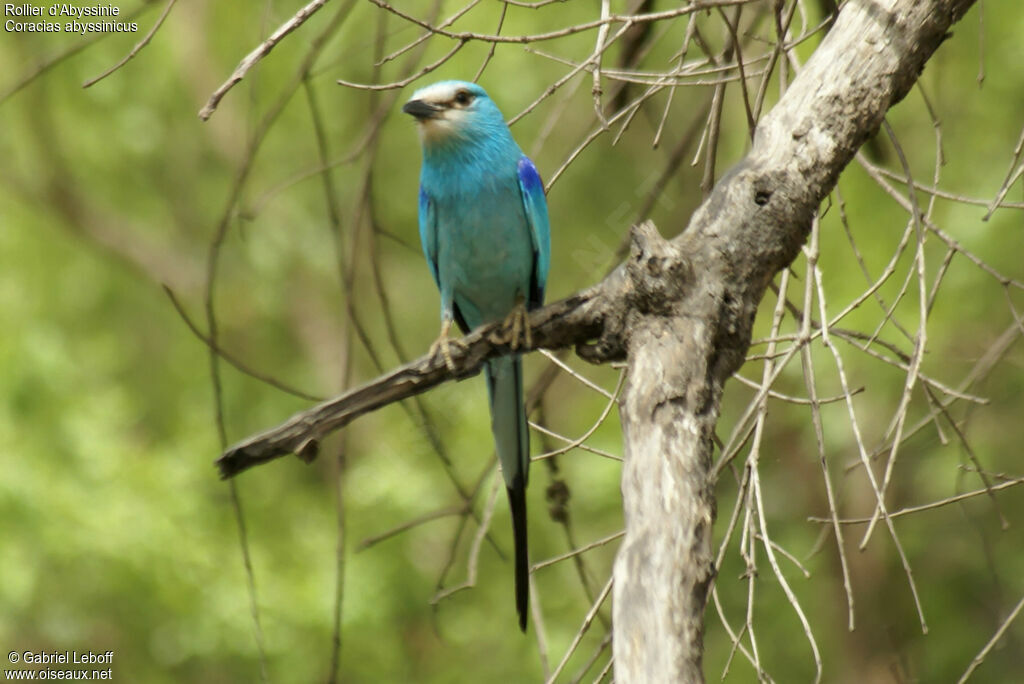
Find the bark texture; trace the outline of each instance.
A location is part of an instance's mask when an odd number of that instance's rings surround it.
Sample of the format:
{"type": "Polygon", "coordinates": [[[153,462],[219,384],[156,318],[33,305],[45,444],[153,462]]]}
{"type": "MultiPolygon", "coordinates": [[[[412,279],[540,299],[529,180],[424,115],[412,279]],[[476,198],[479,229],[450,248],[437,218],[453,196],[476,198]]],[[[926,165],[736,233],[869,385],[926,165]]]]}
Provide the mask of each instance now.
{"type": "MultiPolygon", "coordinates": [[[[711,542],[715,512],[711,468],[714,432],[724,383],[744,361],[757,308],[773,275],[793,261],[807,237],[815,211],[861,144],[877,130],[887,110],[905,96],[953,23],[973,4],[973,0],[846,0],[830,32],[775,108],[759,123],[752,149],[718,184],[678,238],[665,242],[650,223],[633,228],[630,258],[604,281],[585,291],[530,314],[533,347],[557,348],[575,345],[580,356],[596,362],[628,358],[628,375],[620,402],[625,448],[622,488],[626,533],[614,567],[614,664],[617,683],[702,682],[703,618],[709,584],[714,574],[711,542]]],[[[232,447],[217,462],[224,478],[291,452],[311,460],[322,437],[365,413],[426,390],[449,379],[474,375],[485,359],[510,351],[496,339],[497,324],[475,330],[453,354],[454,373],[440,359],[424,357],[364,386],[294,416],[284,424],[232,447]]]]}
{"type": "Polygon", "coordinates": [[[630,287],[623,338],[628,340],[628,376],[619,407],[626,445],[622,487],[626,534],[614,567],[614,657],[616,682],[702,682],[703,618],[709,584],[713,576],[712,533],[715,509],[711,476],[712,442],[723,385],[745,358],[757,307],[773,275],[792,262],[808,235],[814,213],[860,145],[879,127],[887,110],[906,95],[950,27],[972,4],[971,0],[847,0],[834,26],[777,106],[759,123],[751,153],[722,179],[679,237],[666,243],[649,226],[636,231],[627,270],[630,287]]]}

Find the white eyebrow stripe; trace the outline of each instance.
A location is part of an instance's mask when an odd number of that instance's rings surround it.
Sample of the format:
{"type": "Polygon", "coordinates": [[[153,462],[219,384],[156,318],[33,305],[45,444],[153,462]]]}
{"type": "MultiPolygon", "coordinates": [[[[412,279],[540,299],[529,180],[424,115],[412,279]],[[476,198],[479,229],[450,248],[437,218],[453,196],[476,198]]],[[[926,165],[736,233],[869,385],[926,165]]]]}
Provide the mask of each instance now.
{"type": "Polygon", "coordinates": [[[414,94],[412,98],[433,103],[438,103],[449,102],[453,100],[459,88],[450,84],[440,83],[436,83],[418,90],[414,94]]]}

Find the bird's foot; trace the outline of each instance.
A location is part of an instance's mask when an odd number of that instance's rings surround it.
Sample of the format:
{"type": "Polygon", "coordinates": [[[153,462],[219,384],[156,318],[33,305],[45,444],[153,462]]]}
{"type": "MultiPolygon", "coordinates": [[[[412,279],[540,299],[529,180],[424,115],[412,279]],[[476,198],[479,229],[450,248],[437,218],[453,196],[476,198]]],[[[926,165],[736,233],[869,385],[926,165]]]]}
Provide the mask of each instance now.
{"type": "Polygon", "coordinates": [[[431,346],[428,353],[432,359],[436,359],[440,354],[450,372],[455,372],[455,366],[451,354],[451,347],[455,347],[464,351],[467,346],[459,340],[450,339],[449,334],[451,326],[451,320],[443,322],[440,334],[438,338],[431,346]]]}
{"type": "Polygon", "coordinates": [[[524,303],[520,299],[501,325],[500,331],[493,335],[491,341],[497,344],[508,344],[512,350],[517,350],[521,345],[532,349],[532,335],[529,323],[529,314],[524,303]]]}

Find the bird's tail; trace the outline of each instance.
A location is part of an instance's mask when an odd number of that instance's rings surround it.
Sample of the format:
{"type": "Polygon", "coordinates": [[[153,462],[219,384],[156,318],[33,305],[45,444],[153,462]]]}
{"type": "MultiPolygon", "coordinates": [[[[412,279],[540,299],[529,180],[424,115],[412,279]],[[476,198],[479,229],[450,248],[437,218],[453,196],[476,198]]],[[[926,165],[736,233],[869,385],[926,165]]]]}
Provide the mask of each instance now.
{"type": "Polygon", "coordinates": [[[529,456],[529,441],[524,403],[521,362],[518,357],[502,357],[487,362],[485,370],[491,407],[492,429],[510,503],[515,551],[515,595],[520,627],[525,632],[529,592],[529,565],[527,547],[526,488],[528,480],[529,456]]]}

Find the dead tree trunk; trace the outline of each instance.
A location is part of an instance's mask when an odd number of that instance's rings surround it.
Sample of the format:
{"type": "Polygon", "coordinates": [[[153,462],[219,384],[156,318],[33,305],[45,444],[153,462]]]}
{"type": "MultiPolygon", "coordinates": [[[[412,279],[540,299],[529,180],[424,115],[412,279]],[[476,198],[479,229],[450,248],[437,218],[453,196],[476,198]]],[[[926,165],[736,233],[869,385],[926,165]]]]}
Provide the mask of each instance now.
{"type": "Polygon", "coordinates": [[[795,259],[809,232],[813,215],[861,144],[878,129],[887,110],[904,97],[951,26],[970,6],[973,0],[847,0],[832,30],[774,109],[758,125],[753,148],[744,160],[724,177],[678,238],[665,243],[649,225],[634,232],[620,334],[628,351],[628,374],[619,408],[626,442],[622,489],[627,532],[614,567],[614,653],[616,682],[700,682],[701,676],[703,617],[709,584],[714,574],[711,539],[715,508],[711,471],[713,437],[723,385],[744,360],[757,307],[771,278],[795,259]]]}

